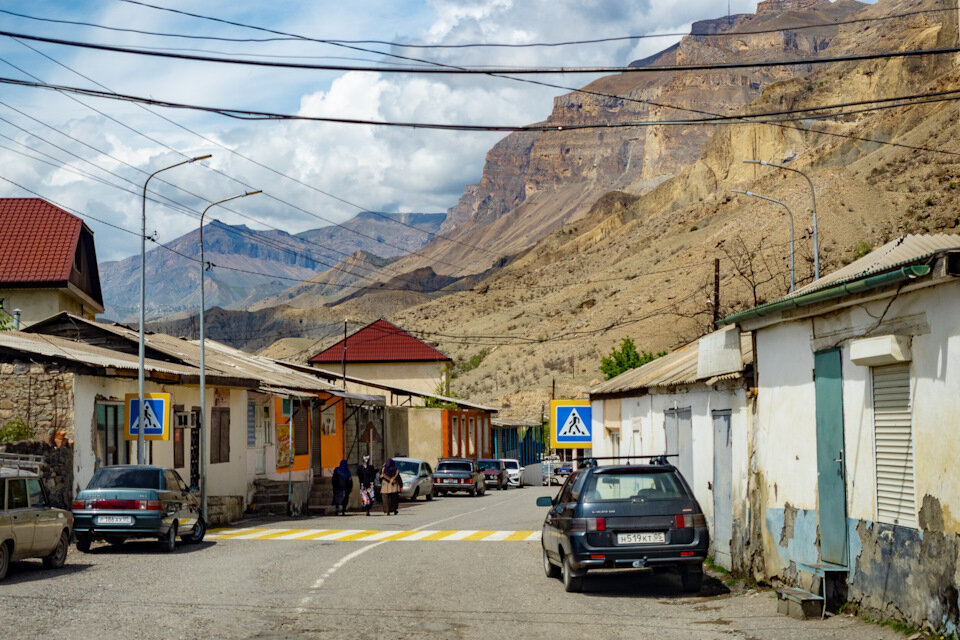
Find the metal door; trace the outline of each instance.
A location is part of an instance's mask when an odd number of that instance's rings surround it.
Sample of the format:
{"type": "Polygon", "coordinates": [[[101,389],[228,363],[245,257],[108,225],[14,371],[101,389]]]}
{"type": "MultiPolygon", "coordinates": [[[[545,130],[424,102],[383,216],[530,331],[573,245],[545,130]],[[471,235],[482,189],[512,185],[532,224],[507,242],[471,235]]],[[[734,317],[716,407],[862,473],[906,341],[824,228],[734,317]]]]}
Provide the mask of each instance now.
{"type": "Polygon", "coordinates": [[[692,412],[690,408],[674,409],[665,411],[665,426],[666,454],[677,455],[669,461],[675,465],[689,485],[693,488],[693,470],[692,423],[692,412]]]}
{"type": "Polygon", "coordinates": [[[845,566],[847,541],[844,454],[844,437],[841,352],[839,348],[815,353],[815,376],[817,455],[818,487],[818,517],[822,561],[845,566]]]}
{"type": "Polygon", "coordinates": [[[713,535],[716,563],[729,570],[732,564],[730,545],[732,537],[732,456],[731,411],[713,411],[714,441],[713,487],[713,503],[714,509],[713,522],[714,528],[713,535]]]}

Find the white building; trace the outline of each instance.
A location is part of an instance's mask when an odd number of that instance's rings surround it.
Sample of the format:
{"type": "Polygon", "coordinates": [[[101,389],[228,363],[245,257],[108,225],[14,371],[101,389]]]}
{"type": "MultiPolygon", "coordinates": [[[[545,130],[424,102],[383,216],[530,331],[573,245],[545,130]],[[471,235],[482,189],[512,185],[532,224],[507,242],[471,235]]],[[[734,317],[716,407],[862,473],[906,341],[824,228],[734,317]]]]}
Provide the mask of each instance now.
{"type": "Polygon", "coordinates": [[[751,421],[750,385],[752,366],[751,338],[732,328],[713,333],[643,366],[624,373],[596,387],[590,393],[593,421],[593,456],[615,456],[677,454],[670,459],[690,485],[708,520],[715,560],[726,568],[745,567],[743,546],[749,537],[747,498],[748,435],[751,421]]]}
{"type": "Polygon", "coordinates": [[[760,532],[765,577],[825,594],[833,602],[853,601],[882,616],[896,616],[918,626],[928,623],[941,633],[954,634],[958,629],[958,588],[960,541],[960,437],[960,235],[903,236],[853,263],[777,301],[730,316],[723,321],[754,332],[758,382],[757,415],[754,429],[751,498],[763,526],[760,532]]]}

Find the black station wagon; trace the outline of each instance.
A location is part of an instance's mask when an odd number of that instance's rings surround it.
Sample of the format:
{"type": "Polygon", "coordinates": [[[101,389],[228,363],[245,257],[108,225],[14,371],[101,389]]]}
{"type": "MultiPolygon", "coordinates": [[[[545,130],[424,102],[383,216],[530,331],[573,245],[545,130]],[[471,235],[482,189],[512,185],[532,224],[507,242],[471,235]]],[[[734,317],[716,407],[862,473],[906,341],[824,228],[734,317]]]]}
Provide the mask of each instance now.
{"type": "Polygon", "coordinates": [[[542,544],[544,569],[548,578],[562,577],[566,592],[581,591],[583,576],[589,571],[632,568],[640,570],[671,568],[679,571],[684,592],[697,592],[701,589],[703,574],[702,564],[708,552],[709,536],[704,515],[690,488],[675,467],[660,459],[651,464],[599,466],[592,460],[570,475],[555,498],[539,497],[536,505],[550,507],[543,525],[542,544]]]}

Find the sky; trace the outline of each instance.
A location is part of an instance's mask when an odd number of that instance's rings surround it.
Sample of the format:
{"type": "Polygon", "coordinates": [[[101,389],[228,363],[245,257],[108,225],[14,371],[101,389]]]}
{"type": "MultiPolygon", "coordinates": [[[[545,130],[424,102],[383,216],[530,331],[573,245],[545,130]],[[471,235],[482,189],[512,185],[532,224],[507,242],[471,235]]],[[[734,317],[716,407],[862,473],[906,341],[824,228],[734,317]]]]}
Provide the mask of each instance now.
{"type": "MultiPolygon", "coordinates": [[[[465,186],[479,182],[486,153],[505,133],[444,132],[298,121],[246,121],[193,111],[141,106],[99,98],[71,97],[45,89],[2,85],[0,92],[0,197],[43,197],[63,207],[139,234],[143,183],[149,173],[189,157],[211,153],[212,159],[167,170],[150,181],[151,201],[147,202],[147,233],[163,243],[197,228],[197,214],[212,202],[258,188],[265,192],[212,209],[207,218],[294,233],[347,220],[362,210],[393,212],[441,212],[455,205],[465,186]]],[[[545,119],[561,91],[488,76],[451,76],[263,68],[152,58],[2,37],[0,41],[0,77],[98,89],[189,104],[349,118],[487,125],[525,125],[545,119]]],[[[693,21],[724,16],[727,6],[712,0],[356,0],[285,2],[152,0],[154,4],[312,38],[430,44],[553,42],[669,32],[687,33],[693,21]]],[[[0,31],[114,45],[200,51],[219,56],[381,66],[398,62],[384,54],[404,55],[451,65],[530,66],[622,66],[672,45],[678,37],[627,40],[610,43],[544,48],[417,49],[379,44],[353,44],[368,51],[309,41],[233,42],[148,35],[42,21],[0,12],[0,31]]],[[[195,18],[117,0],[0,0],[0,10],[28,16],[171,34],[248,39],[273,37],[261,31],[195,18]]],[[[94,230],[99,261],[116,260],[139,252],[139,238],[89,218],[85,221],[94,230]]],[[[539,79],[568,86],[584,86],[591,78],[574,75],[539,79]]],[[[732,13],[753,13],[758,0],[730,0],[732,13]]]]}

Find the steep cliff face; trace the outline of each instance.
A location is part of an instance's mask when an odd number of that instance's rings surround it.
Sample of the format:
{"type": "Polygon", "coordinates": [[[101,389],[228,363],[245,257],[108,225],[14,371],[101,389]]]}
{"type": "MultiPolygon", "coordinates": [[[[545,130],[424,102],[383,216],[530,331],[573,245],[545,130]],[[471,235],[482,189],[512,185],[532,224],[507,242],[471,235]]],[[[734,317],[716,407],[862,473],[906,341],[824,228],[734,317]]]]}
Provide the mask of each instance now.
{"type": "MultiPolygon", "coordinates": [[[[718,33],[766,30],[771,27],[842,21],[867,6],[851,0],[768,0],[757,14],[738,15],[696,23],[690,37],[654,56],[632,64],[639,71],[602,78],[575,92],[557,97],[546,124],[561,125],[660,120],[683,120],[716,113],[734,113],[757,100],[771,84],[809,73],[810,69],[784,68],[728,70],[697,73],[664,73],[642,70],[651,66],[810,56],[831,47],[840,27],[716,37],[718,33]]],[[[480,229],[511,215],[522,205],[541,216],[525,224],[530,234],[518,244],[527,246],[589,210],[590,202],[576,209],[537,206],[540,199],[554,199],[561,190],[569,192],[571,185],[593,194],[619,189],[643,195],[696,162],[713,131],[709,127],[664,125],[510,134],[489,150],[480,183],[467,187],[458,204],[450,209],[443,229],[476,240],[480,229]]],[[[487,267],[488,256],[467,256],[449,243],[433,242],[420,253],[445,261],[477,260],[464,268],[474,271],[487,267]]],[[[399,265],[405,269],[431,264],[429,259],[407,258],[399,265]]],[[[510,250],[518,249],[517,238],[511,239],[510,250]]],[[[443,272],[442,263],[433,266],[443,272]]]]}

